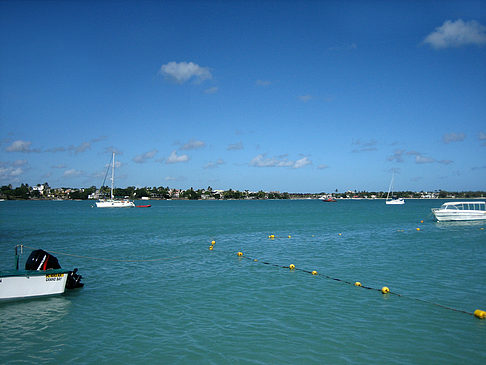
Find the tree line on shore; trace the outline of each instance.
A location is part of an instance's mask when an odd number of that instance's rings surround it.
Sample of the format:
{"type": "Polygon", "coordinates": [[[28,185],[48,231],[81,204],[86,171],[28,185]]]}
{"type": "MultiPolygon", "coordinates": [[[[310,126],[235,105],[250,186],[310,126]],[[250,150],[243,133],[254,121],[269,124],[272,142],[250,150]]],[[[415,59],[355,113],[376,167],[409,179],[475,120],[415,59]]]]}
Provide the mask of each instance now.
{"type": "MultiPolygon", "coordinates": [[[[261,190],[257,192],[233,190],[213,190],[210,186],[206,189],[172,189],[168,187],[147,187],[137,188],[133,186],[114,189],[114,196],[119,197],[127,197],[131,199],[140,199],[144,198],[155,199],[214,200],[247,199],[315,199],[325,195],[330,195],[337,199],[381,199],[386,198],[387,192],[354,191],[327,193],[311,193],[265,192],[261,190]]],[[[55,199],[78,200],[96,199],[100,196],[110,196],[110,189],[105,186],[98,190],[95,185],[88,188],[52,188],[46,183],[32,186],[22,184],[14,189],[11,184],[0,187],[0,198],[8,200],[30,200],[55,199]]],[[[442,190],[437,190],[431,193],[423,192],[403,191],[394,193],[394,197],[411,198],[454,198],[458,199],[467,198],[472,199],[486,197],[486,191],[471,191],[453,192],[442,190]]]]}

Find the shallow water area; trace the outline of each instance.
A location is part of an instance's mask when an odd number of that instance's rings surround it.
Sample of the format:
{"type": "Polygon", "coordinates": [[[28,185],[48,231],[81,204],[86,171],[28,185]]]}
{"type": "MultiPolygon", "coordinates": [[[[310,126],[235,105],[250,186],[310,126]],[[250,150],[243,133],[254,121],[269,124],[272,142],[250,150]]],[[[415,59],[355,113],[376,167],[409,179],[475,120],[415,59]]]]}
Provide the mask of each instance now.
{"type": "Polygon", "coordinates": [[[470,315],[476,309],[486,310],[486,223],[439,223],[434,221],[429,209],[442,205],[442,200],[407,200],[405,206],[387,206],[383,200],[339,201],[335,203],[324,203],[318,200],[276,201],[150,201],[152,208],[101,209],[86,201],[7,201],[0,204],[0,270],[13,269],[13,247],[19,243],[54,253],[63,268],[78,268],[86,287],[56,297],[0,303],[1,363],[166,363],[261,364],[291,362],[310,364],[347,364],[380,363],[392,364],[465,363],[477,364],[486,362],[486,322],[470,315]],[[387,285],[392,293],[384,296],[378,289],[387,285]],[[372,289],[354,287],[355,280],[372,289]],[[294,264],[297,270],[289,270],[289,264],[294,264]]]}

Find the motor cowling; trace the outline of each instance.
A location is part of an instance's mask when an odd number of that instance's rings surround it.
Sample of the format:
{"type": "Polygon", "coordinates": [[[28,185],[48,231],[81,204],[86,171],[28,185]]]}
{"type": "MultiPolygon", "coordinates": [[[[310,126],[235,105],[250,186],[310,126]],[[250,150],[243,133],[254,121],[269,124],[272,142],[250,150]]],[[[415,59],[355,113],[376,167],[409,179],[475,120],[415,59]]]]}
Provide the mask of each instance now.
{"type": "Polygon", "coordinates": [[[38,249],[40,250],[35,250],[31,252],[31,253],[27,259],[25,266],[25,270],[41,270],[43,271],[51,269],[60,269],[61,267],[56,257],[51,255],[44,250],[38,249]]]}

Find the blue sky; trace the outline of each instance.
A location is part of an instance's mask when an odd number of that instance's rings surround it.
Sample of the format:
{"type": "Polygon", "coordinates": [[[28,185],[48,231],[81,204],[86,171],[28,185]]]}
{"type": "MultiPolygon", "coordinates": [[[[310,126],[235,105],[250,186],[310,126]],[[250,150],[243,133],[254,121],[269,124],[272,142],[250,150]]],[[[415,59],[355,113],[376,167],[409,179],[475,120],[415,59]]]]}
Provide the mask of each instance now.
{"type": "Polygon", "coordinates": [[[300,192],[326,192],[352,190],[386,191],[395,170],[395,190],[486,190],[486,1],[92,1],[0,1],[0,185],[38,184],[47,181],[52,186],[88,187],[100,186],[113,150],[117,152],[116,186],[157,186],[300,192]]]}

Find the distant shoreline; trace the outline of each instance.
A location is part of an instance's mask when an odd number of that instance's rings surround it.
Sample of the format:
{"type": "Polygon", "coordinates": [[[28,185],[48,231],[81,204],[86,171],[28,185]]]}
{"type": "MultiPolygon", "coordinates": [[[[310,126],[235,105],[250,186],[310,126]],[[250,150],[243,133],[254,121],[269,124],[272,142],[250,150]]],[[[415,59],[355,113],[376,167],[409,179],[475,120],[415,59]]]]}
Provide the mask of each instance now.
{"type": "MultiPolygon", "coordinates": [[[[316,193],[293,193],[274,191],[255,191],[245,190],[241,191],[232,189],[224,190],[214,189],[210,187],[206,189],[180,189],[165,187],[149,187],[137,188],[133,186],[113,189],[113,195],[117,198],[121,198],[133,200],[253,200],[316,200],[333,198],[330,200],[373,200],[391,198],[416,199],[486,199],[486,191],[470,191],[454,192],[442,190],[435,190],[431,192],[423,191],[396,191],[391,194],[387,192],[351,191],[328,193],[324,192],[316,193]]],[[[47,182],[33,186],[24,183],[14,189],[11,185],[0,187],[0,199],[11,200],[96,200],[110,196],[110,190],[106,187],[97,188],[95,185],[88,188],[51,188],[47,182]]]]}

